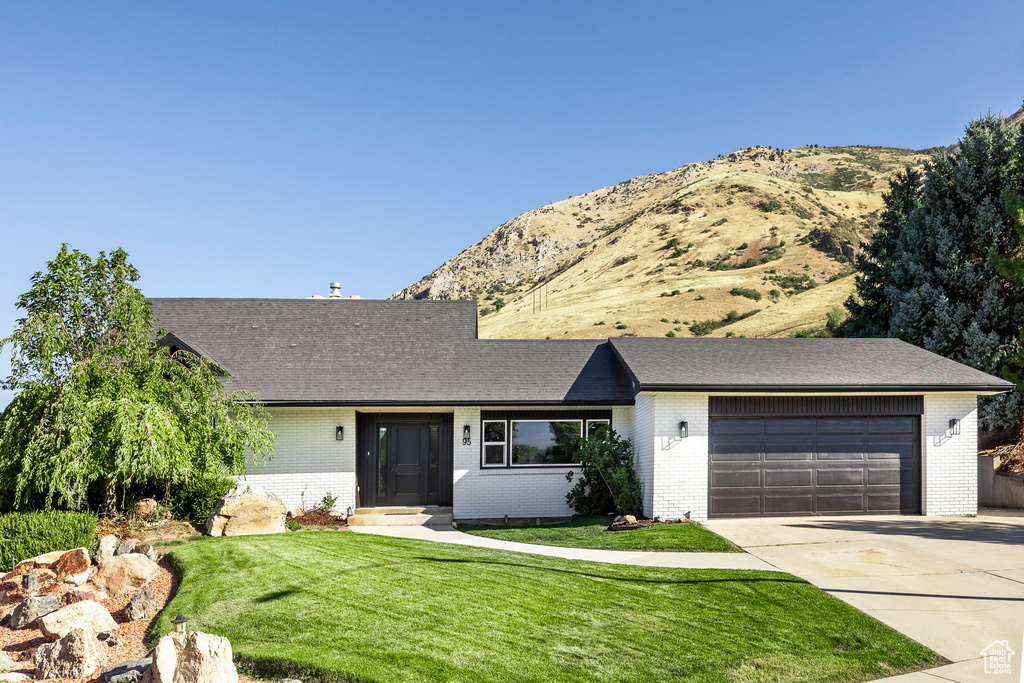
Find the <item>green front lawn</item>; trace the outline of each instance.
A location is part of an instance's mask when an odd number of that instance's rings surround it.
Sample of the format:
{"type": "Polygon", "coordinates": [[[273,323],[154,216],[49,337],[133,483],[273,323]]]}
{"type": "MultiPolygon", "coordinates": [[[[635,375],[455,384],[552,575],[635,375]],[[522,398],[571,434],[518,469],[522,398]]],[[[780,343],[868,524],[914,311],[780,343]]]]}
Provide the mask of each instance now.
{"type": "Polygon", "coordinates": [[[554,525],[514,527],[460,524],[459,530],[474,535],[509,541],[555,546],[596,549],[642,551],[690,551],[731,552],[741,551],[738,547],[729,541],[697,524],[660,525],[629,531],[607,531],[608,519],[598,518],[587,518],[554,525]]]}
{"type": "Polygon", "coordinates": [[[942,658],[798,578],[775,572],[658,569],[563,560],[534,555],[334,531],[306,531],[281,535],[206,539],[175,549],[173,556],[181,581],[175,598],[162,613],[151,635],[169,632],[169,618],[180,612],[191,618],[189,628],[229,637],[237,660],[244,669],[266,677],[294,676],[306,681],[636,681],[858,681],[938,664],[942,658]]]}

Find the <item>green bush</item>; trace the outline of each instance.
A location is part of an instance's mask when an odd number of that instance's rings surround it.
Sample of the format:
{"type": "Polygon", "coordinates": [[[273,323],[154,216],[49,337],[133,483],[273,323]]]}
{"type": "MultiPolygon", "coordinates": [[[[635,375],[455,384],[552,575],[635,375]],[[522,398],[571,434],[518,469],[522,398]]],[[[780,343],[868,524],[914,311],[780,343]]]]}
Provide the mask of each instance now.
{"type": "Polygon", "coordinates": [[[742,296],[755,301],[761,301],[762,297],[762,293],[754,289],[737,287],[732,289],[729,293],[734,296],[742,296]]]}
{"type": "MultiPolygon", "coordinates": [[[[621,515],[642,515],[642,485],[635,472],[632,444],[629,440],[620,438],[614,430],[609,430],[600,437],[581,440],[576,459],[583,465],[574,487],[566,495],[566,501],[577,513],[584,516],[616,512],[621,515]]],[[[576,473],[571,470],[566,476],[567,481],[572,482],[576,473]]]]}
{"type": "Polygon", "coordinates": [[[220,497],[235,485],[235,480],[230,476],[218,472],[204,477],[199,477],[171,488],[171,495],[170,508],[175,519],[188,520],[197,525],[204,525],[220,497]]]}
{"type": "Polygon", "coordinates": [[[85,547],[91,552],[95,549],[97,518],[94,514],[52,510],[33,512],[14,512],[0,515],[0,573],[10,571],[17,562],[51,551],[85,547]]]}

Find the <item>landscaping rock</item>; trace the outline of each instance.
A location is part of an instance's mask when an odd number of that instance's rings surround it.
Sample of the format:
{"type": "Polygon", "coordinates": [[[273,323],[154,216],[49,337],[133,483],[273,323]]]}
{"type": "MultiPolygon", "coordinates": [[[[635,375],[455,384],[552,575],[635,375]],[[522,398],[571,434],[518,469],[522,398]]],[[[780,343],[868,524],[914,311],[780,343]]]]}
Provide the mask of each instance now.
{"type": "Polygon", "coordinates": [[[157,501],[152,498],[144,498],[136,503],[136,513],[143,516],[150,516],[157,510],[157,501]]]}
{"type": "Polygon", "coordinates": [[[99,541],[95,557],[98,566],[113,556],[118,546],[118,542],[116,536],[112,535],[104,535],[99,541]]]}
{"type": "Polygon", "coordinates": [[[65,594],[69,604],[71,604],[85,600],[99,601],[107,597],[105,593],[99,592],[91,585],[75,586],[65,594]]]}
{"type": "Polygon", "coordinates": [[[60,608],[62,600],[59,596],[28,597],[17,606],[11,615],[9,627],[13,629],[23,629],[34,625],[37,619],[45,615],[56,611],[60,608]]]}
{"type": "Polygon", "coordinates": [[[0,626],[5,625],[10,619],[11,615],[16,608],[18,604],[2,604],[0,607],[0,626]]]}
{"type": "Polygon", "coordinates": [[[58,561],[65,551],[54,551],[48,553],[24,560],[19,562],[5,578],[25,574],[34,569],[43,569],[52,570],[53,565],[58,561]]]}
{"type": "Polygon", "coordinates": [[[32,678],[27,674],[19,672],[10,672],[5,674],[0,674],[0,683],[21,683],[32,678]]]}
{"type": "Polygon", "coordinates": [[[33,657],[36,667],[36,677],[40,679],[61,678],[82,678],[96,669],[102,664],[105,657],[94,634],[82,628],[74,628],[57,642],[42,645],[37,648],[33,657]]]}
{"type": "Polygon", "coordinates": [[[112,666],[105,667],[96,681],[96,683],[134,683],[141,680],[148,671],[152,663],[152,658],[140,658],[138,659],[129,659],[112,666]]]}
{"type": "Polygon", "coordinates": [[[97,633],[116,630],[118,626],[107,610],[100,603],[92,601],[83,601],[68,606],[40,617],[37,621],[38,626],[46,638],[52,641],[62,638],[72,631],[79,628],[87,631],[94,640],[97,633]]]}
{"type": "Polygon", "coordinates": [[[637,518],[633,515],[625,515],[623,518],[626,523],[634,525],[637,524],[637,518]]]}
{"type": "Polygon", "coordinates": [[[118,545],[113,555],[118,556],[133,553],[138,542],[136,539],[127,539],[118,545]]]}
{"type": "Polygon", "coordinates": [[[125,615],[129,620],[134,621],[146,618],[158,607],[155,594],[150,586],[145,586],[136,592],[126,606],[124,611],[125,615]]]}
{"type": "Polygon", "coordinates": [[[232,649],[229,641],[225,638],[210,634],[195,631],[183,633],[172,633],[161,638],[153,652],[153,663],[146,677],[147,683],[237,683],[238,675],[232,660],[232,649]]]}
{"type": "Polygon", "coordinates": [[[227,492],[219,501],[206,523],[207,532],[212,536],[227,536],[284,533],[286,508],[282,501],[275,495],[258,486],[243,484],[227,492]]]}
{"type": "Polygon", "coordinates": [[[105,562],[91,580],[94,586],[104,591],[110,596],[115,596],[136,589],[149,582],[159,571],[159,566],[145,555],[134,553],[112,557],[105,562]]]}
{"type": "Polygon", "coordinates": [[[58,580],[75,585],[83,585],[88,578],[91,564],[88,552],[85,548],[77,548],[66,552],[55,562],[52,568],[58,580]]]}
{"type": "Polygon", "coordinates": [[[135,546],[134,553],[142,554],[146,556],[151,560],[155,562],[158,560],[159,556],[155,547],[147,543],[140,543],[135,546]]]}
{"type": "Polygon", "coordinates": [[[19,666],[18,664],[11,659],[6,653],[0,651],[0,673],[6,672],[19,666]]]}

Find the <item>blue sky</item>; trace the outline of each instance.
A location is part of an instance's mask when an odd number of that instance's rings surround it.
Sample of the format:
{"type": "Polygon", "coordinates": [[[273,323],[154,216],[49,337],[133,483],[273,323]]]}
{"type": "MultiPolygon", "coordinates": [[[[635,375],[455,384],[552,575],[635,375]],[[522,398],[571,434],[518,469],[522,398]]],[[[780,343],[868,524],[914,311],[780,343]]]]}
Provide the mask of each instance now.
{"type": "Polygon", "coordinates": [[[516,214],[565,197],[752,145],[867,144],[922,148],[953,142],[969,119],[986,110],[1014,112],[1024,99],[1024,2],[697,3],[549,2],[1,3],[0,30],[0,337],[11,331],[18,314],[13,302],[63,241],[90,252],[124,247],[143,274],[141,286],[148,296],[300,297],[326,292],[329,281],[341,280],[344,293],[380,298],[406,286],[516,214]]]}

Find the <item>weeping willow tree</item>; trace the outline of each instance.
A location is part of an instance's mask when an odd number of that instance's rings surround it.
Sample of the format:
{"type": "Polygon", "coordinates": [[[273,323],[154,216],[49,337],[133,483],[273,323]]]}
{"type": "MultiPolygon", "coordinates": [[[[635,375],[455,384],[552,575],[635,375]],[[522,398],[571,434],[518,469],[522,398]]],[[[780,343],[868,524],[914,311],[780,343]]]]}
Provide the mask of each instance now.
{"type": "Polygon", "coordinates": [[[85,490],[98,481],[102,491],[102,513],[116,514],[118,487],[142,483],[174,484],[217,473],[243,474],[247,451],[256,463],[272,456],[274,434],[269,430],[269,416],[255,396],[243,391],[228,392],[222,370],[205,358],[161,344],[161,333],[154,333],[151,307],[135,285],[140,276],[122,249],[93,257],[64,245],[45,271],[33,274],[30,290],[18,297],[17,306],[24,313],[10,336],[0,341],[0,348],[11,348],[11,374],[2,384],[16,395],[0,417],[0,488],[18,507],[39,496],[47,506],[60,505],[80,508],[85,490]]]}

